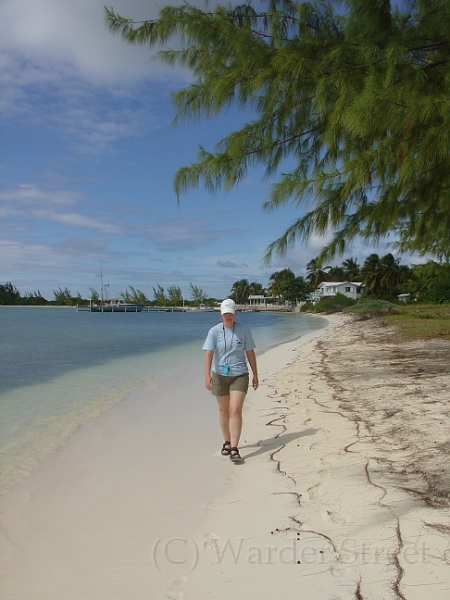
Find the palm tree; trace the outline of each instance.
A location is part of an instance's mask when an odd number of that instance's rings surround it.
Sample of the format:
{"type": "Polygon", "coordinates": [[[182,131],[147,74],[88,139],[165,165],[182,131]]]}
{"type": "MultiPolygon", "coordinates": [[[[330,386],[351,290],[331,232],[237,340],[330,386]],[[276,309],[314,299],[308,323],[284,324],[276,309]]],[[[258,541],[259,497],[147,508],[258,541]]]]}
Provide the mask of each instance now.
{"type": "Polygon", "coordinates": [[[379,255],[373,252],[365,261],[361,273],[365,286],[365,293],[367,294],[380,295],[382,290],[383,267],[379,255]]]}
{"type": "Polygon", "coordinates": [[[314,289],[318,287],[323,281],[329,280],[329,278],[327,270],[331,270],[331,266],[322,267],[322,261],[318,258],[314,258],[307,264],[306,268],[307,274],[306,278],[314,289]]]}
{"type": "Polygon", "coordinates": [[[390,253],[385,255],[381,260],[382,269],[383,273],[381,281],[384,292],[392,295],[393,288],[401,283],[403,278],[403,272],[400,265],[400,259],[395,259],[393,255],[390,253]]]}
{"type": "Polygon", "coordinates": [[[244,304],[248,301],[249,291],[250,285],[248,279],[242,279],[235,282],[232,287],[230,295],[235,301],[238,304],[244,304]]]}
{"type": "Polygon", "coordinates": [[[342,266],[344,270],[346,279],[351,282],[353,281],[357,281],[361,274],[360,266],[355,259],[350,258],[343,261],[342,266]]]}
{"type": "Polygon", "coordinates": [[[290,285],[295,279],[295,275],[291,269],[285,268],[272,274],[269,279],[269,293],[273,296],[278,297],[280,301],[286,294],[286,292],[290,285]]]}
{"type": "Polygon", "coordinates": [[[249,294],[254,295],[264,295],[265,291],[261,283],[255,282],[251,282],[249,285],[249,294]]]}
{"type": "Polygon", "coordinates": [[[327,274],[328,278],[328,281],[335,281],[339,282],[344,281],[346,280],[346,276],[345,272],[343,268],[338,266],[334,266],[332,267],[331,267],[327,274]]]}
{"type": "Polygon", "coordinates": [[[291,301],[306,300],[312,289],[309,283],[302,276],[298,276],[293,280],[290,283],[287,289],[286,289],[284,298],[291,301]]]}

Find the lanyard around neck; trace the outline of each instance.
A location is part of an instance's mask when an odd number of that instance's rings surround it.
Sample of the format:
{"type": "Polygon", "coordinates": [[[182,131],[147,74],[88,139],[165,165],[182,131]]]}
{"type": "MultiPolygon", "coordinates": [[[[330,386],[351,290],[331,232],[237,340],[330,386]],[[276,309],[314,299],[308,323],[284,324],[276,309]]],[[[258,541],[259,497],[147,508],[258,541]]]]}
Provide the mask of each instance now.
{"type": "MultiPolygon", "coordinates": [[[[225,354],[224,356],[226,357],[227,350],[226,341],[225,327],[223,326],[224,345],[225,347],[225,354]]],[[[234,323],[232,329],[231,344],[230,344],[232,347],[232,343],[234,335],[234,328],[235,324],[234,323]]],[[[232,349],[233,348],[230,348],[230,353],[232,349]]]]}

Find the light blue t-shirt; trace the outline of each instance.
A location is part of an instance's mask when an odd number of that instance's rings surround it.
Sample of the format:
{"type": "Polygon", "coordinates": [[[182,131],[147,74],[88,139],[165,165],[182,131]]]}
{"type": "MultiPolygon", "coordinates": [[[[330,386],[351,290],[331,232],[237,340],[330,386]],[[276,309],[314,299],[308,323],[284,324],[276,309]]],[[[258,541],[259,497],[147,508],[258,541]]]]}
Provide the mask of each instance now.
{"type": "Polygon", "coordinates": [[[202,349],[214,351],[212,370],[218,374],[222,374],[222,365],[228,365],[229,369],[227,375],[230,376],[238,376],[247,373],[248,369],[246,359],[246,352],[255,348],[255,344],[250,329],[246,326],[235,321],[233,328],[225,328],[221,322],[210,329],[202,349]]]}

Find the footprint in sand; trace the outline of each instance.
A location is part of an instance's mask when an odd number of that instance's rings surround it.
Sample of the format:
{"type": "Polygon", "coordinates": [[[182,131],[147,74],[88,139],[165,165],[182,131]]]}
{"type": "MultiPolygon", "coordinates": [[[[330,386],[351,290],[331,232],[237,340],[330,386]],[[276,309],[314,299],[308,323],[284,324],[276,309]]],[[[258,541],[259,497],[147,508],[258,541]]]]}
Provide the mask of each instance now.
{"type": "Polygon", "coordinates": [[[323,468],[320,470],[318,472],[321,477],[324,478],[329,475],[329,467],[330,467],[332,463],[329,461],[325,459],[323,459],[321,460],[322,466],[323,468]]]}
{"type": "Polygon", "coordinates": [[[323,442],[315,442],[317,443],[313,443],[310,447],[311,450],[314,450],[319,448],[323,446],[323,442]]]}
{"type": "Polygon", "coordinates": [[[229,484],[233,483],[236,479],[236,476],[231,474],[227,474],[225,478],[225,482],[228,484],[229,484]]]}
{"type": "Polygon", "coordinates": [[[173,581],[171,585],[165,595],[165,600],[181,600],[184,595],[183,591],[180,588],[185,585],[188,579],[185,577],[179,577],[173,581]]]}
{"type": "Polygon", "coordinates": [[[214,549],[216,548],[219,541],[219,537],[213,532],[209,532],[205,534],[205,540],[203,543],[203,545],[205,549],[214,549]]]}
{"type": "Polygon", "coordinates": [[[320,482],[307,490],[311,500],[314,500],[322,496],[322,489],[324,485],[324,483],[320,482]]]}
{"type": "Polygon", "coordinates": [[[221,506],[221,502],[219,499],[215,499],[208,502],[206,506],[207,510],[216,510],[221,506]]]}
{"type": "Polygon", "coordinates": [[[335,511],[328,510],[327,509],[326,514],[329,519],[335,523],[340,524],[344,524],[348,522],[346,518],[335,511]]]}

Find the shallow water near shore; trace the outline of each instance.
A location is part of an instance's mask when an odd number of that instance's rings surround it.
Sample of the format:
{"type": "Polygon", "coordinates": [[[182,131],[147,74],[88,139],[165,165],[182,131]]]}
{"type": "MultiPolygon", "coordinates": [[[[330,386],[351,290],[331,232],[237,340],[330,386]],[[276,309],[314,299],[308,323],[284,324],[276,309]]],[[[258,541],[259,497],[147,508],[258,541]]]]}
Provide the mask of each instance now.
{"type": "MultiPolygon", "coordinates": [[[[0,313],[0,491],[5,491],[30,472],[39,460],[55,451],[79,428],[124,399],[135,389],[148,385],[148,402],[155,403],[171,377],[182,374],[186,377],[202,378],[202,344],[208,329],[220,320],[219,313],[132,313],[104,314],[77,312],[73,309],[2,307],[0,313]]],[[[323,326],[324,319],[301,314],[250,313],[239,313],[237,319],[251,327],[257,346],[257,353],[323,326]]]]}

